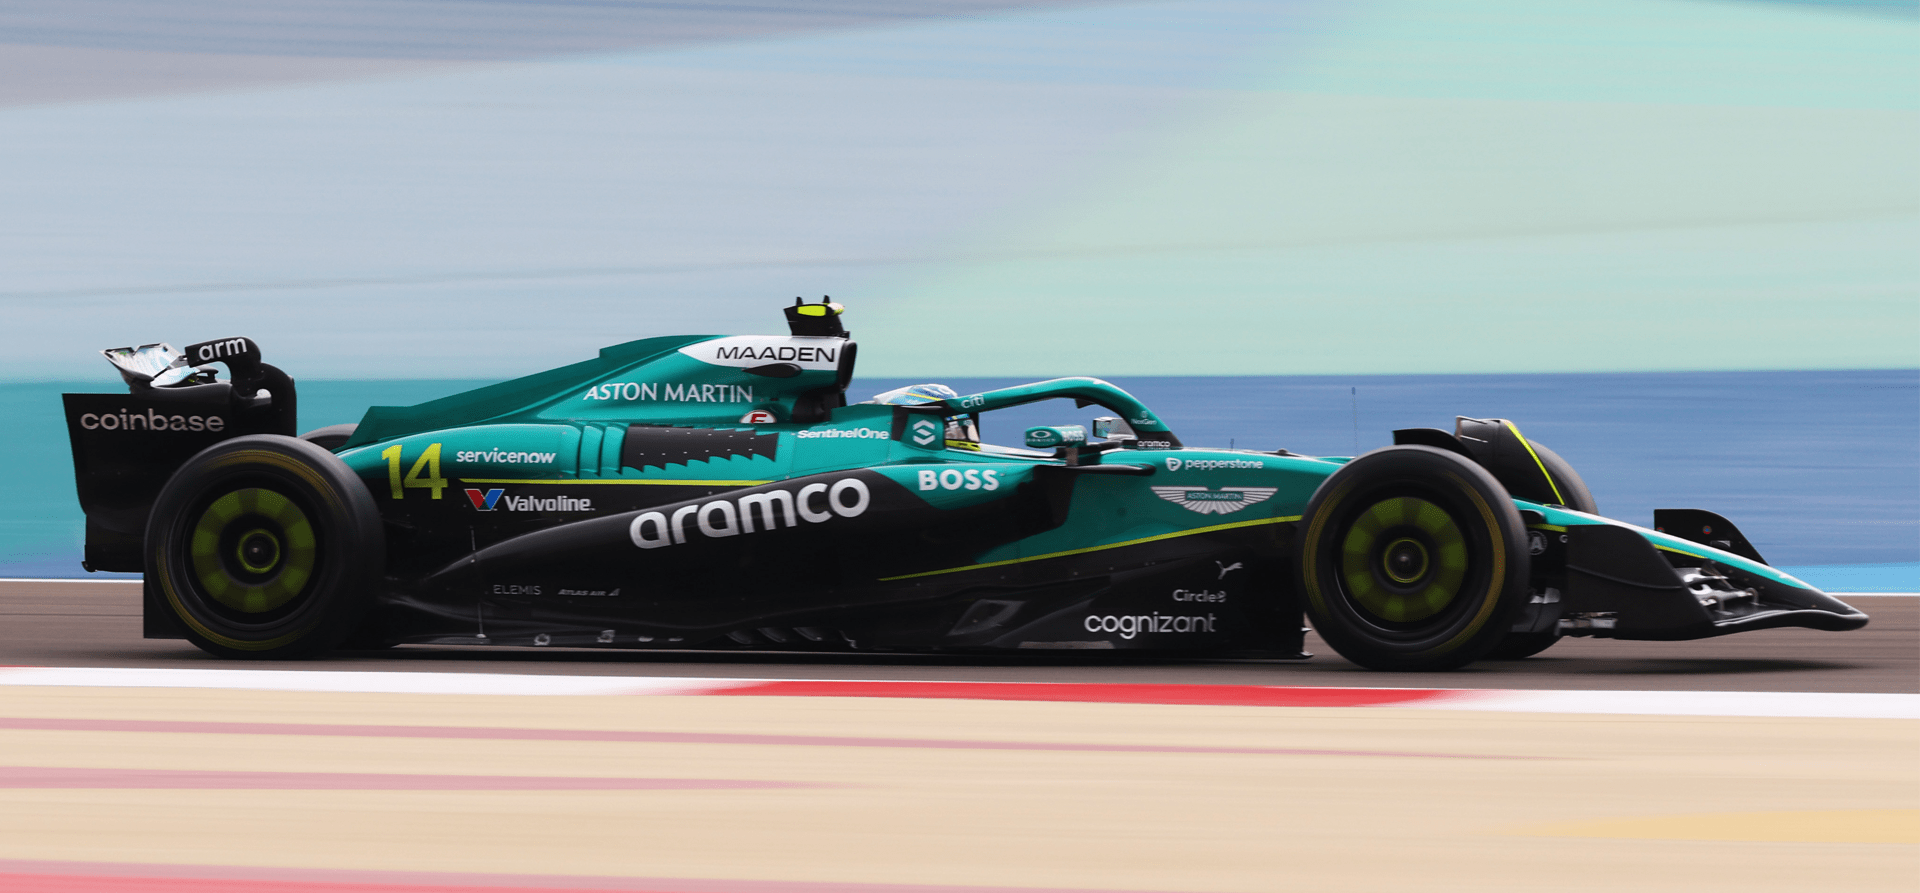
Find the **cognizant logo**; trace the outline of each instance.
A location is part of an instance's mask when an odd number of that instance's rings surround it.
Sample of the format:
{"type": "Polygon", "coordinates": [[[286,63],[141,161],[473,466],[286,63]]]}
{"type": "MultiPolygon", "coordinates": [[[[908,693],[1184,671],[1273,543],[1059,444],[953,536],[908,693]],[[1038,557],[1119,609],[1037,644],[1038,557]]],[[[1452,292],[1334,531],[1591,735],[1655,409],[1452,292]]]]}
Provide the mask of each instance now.
{"type": "Polygon", "coordinates": [[[630,537],[637,548],[652,549],[686,543],[689,537],[688,520],[693,519],[693,531],[711,539],[754,533],[780,526],[791,528],[803,523],[820,524],[837,517],[851,519],[864,513],[870,505],[870,493],[864,482],[856,478],[844,478],[831,484],[813,482],[793,491],[782,489],[768,490],[731,499],[721,499],[675,509],[670,516],[662,512],[652,511],[639,514],[630,525],[630,537]]]}
{"type": "Polygon", "coordinates": [[[183,415],[166,415],[150,409],[144,412],[133,412],[123,409],[116,413],[85,413],[79,419],[82,428],[88,430],[157,431],[202,431],[221,432],[227,426],[224,418],[217,416],[183,415]]]}
{"type": "Polygon", "coordinates": [[[1167,615],[1156,613],[1149,615],[1093,615],[1086,618],[1083,625],[1086,631],[1092,633],[1118,633],[1122,639],[1130,640],[1142,634],[1195,633],[1216,633],[1216,616],[1211,613],[1205,616],[1189,615],[1167,615]]]}

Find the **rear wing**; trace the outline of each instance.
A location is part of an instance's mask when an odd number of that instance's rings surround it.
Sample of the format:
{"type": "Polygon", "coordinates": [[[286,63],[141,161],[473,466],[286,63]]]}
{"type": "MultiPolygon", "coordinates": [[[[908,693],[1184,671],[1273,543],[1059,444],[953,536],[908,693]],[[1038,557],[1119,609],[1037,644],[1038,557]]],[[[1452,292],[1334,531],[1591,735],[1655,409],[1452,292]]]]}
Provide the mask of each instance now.
{"type": "Polygon", "coordinates": [[[126,393],[62,394],[73,455],[77,493],[87,519],[84,567],[91,571],[141,571],[144,530],[150,506],[173,472],[195,454],[221,440],[248,434],[296,434],[297,402],[294,380],[262,360],[259,346],[248,338],[226,338],[194,344],[181,351],[163,343],[102,350],[127,385],[126,393]],[[226,365],[230,377],[222,381],[214,364],[226,365]]]}

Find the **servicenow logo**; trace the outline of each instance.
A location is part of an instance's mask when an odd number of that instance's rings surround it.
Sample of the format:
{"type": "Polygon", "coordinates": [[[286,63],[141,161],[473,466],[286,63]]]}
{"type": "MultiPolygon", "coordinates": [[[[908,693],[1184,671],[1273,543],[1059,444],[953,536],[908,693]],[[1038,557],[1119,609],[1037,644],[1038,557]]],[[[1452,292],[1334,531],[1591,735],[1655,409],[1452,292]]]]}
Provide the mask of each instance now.
{"type": "Polygon", "coordinates": [[[82,428],[89,430],[152,431],[202,431],[221,432],[226,426],[225,418],[215,415],[208,416],[177,414],[163,414],[151,409],[141,412],[123,409],[116,413],[88,413],[81,415],[79,421],[82,428]]]}
{"type": "Polygon", "coordinates": [[[826,523],[836,517],[851,519],[864,513],[870,505],[870,493],[865,483],[857,478],[845,478],[833,483],[810,483],[794,491],[779,488],[745,495],[735,499],[720,499],[674,509],[671,515],[653,510],[639,515],[630,524],[630,538],[640,549],[653,549],[685,543],[693,532],[710,539],[749,534],[781,527],[826,523]]]}
{"type": "Polygon", "coordinates": [[[496,448],[484,451],[460,451],[456,453],[456,460],[463,462],[480,462],[498,464],[551,464],[558,454],[551,452],[503,451],[496,448]]]}

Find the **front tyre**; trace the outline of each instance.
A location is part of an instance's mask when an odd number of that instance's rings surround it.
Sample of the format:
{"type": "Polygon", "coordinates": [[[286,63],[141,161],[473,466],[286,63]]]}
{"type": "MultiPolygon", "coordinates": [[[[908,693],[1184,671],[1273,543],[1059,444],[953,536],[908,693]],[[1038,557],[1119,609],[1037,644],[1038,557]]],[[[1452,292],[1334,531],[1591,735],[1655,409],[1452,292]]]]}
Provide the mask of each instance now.
{"type": "Polygon", "coordinates": [[[145,535],[146,575],[157,583],[161,598],[195,645],[217,656],[241,658],[293,658],[310,656],[336,647],[358,625],[378,585],[384,566],[384,542],[377,510],[365,486],[343,462],[315,443],[278,435],[254,435],[224,440],[189,459],[169,480],[153,506],[145,535]]]}
{"type": "Polygon", "coordinates": [[[1524,526],[1505,489],[1482,467],[1452,452],[1421,446],[1395,446],[1355,458],[1323,482],[1305,509],[1296,543],[1295,566],[1308,614],[1316,630],[1341,656],[1364,667],[1381,670],[1421,671],[1452,669],[1479,659],[1502,640],[1528,595],[1528,556],[1524,526]]]}

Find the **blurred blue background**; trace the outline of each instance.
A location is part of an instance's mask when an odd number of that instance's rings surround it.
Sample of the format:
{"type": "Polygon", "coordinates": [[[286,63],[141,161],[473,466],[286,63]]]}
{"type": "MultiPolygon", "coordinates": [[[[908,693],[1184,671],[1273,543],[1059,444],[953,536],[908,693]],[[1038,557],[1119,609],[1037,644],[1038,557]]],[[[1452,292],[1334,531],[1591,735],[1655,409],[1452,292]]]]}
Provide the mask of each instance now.
{"type": "Polygon", "coordinates": [[[1148,3],[918,0],[713,5],[515,0],[71,0],[58,4],[0,0],[0,317],[5,519],[0,521],[0,575],[76,574],[78,519],[54,393],[114,387],[98,348],[246,333],[302,381],[305,424],[352,420],[369,403],[407,403],[584,357],[602,345],[660,333],[777,331],[773,305],[801,294],[846,301],[869,385],[933,378],[966,390],[1002,379],[1097,373],[1138,391],[1192,441],[1343,454],[1384,443],[1393,426],[1448,426],[1454,413],[1510,416],[1577,464],[1610,514],[1644,522],[1655,505],[1698,505],[1732,516],[1770,557],[1838,590],[1920,587],[1920,12],[1912,2],[1390,0],[1148,3]]]}

